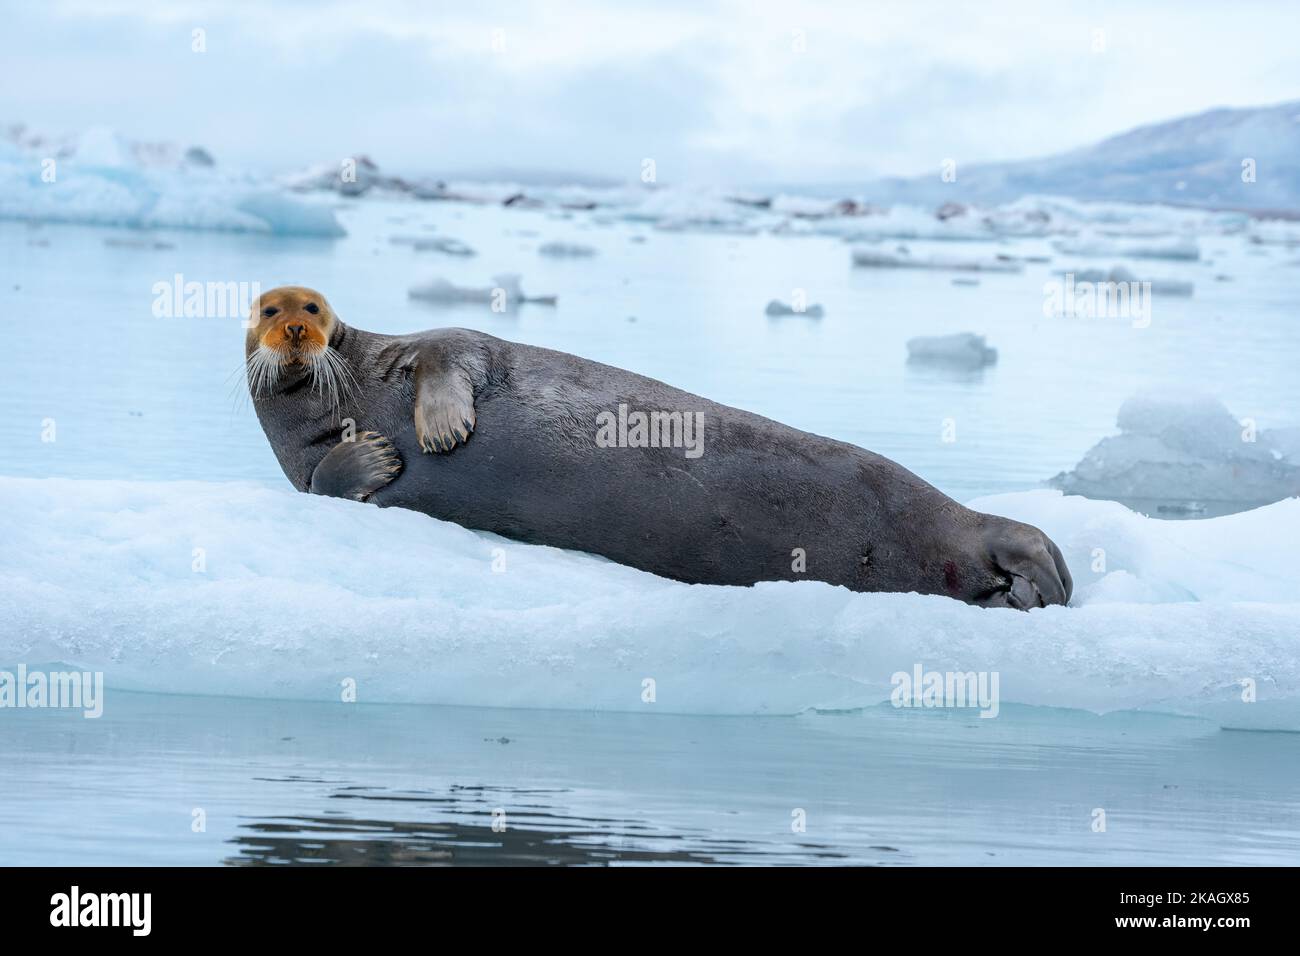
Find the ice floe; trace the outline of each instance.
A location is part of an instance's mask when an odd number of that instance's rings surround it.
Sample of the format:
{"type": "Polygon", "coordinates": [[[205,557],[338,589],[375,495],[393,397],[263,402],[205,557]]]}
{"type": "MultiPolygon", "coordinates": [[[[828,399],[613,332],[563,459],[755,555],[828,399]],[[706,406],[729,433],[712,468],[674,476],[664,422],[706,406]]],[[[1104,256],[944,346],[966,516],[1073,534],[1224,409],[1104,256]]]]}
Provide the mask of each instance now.
{"type": "Polygon", "coordinates": [[[1105,257],[1194,261],[1200,258],[1199,246],[1195,238],[1180,236],[1155,236],[1143,239],[1085,236],[1077,238],[1055,240],[1052,246],[1060,253],[1090,257],[1105,257]]]}
{"type": "Polygon", "coordinates": [[[907,342],[908,358],[909,363],[951,366],[963,368],[978,368],[994,364],[997,360],[997,350],[987,345],[984,336],[967,332],[950,335],[912,338],[907,342]]]}
{"type": "Polygon", "coordinates": [[[1062,275],[1072,275],[1077,282],[1087,282],[1096,284],[1115,285],[1122,283],[1131,286],[1142,284],[1148,286],[1151,293],[1169,296],[1191,296],[1194,291],[1194,283],[1186,280],[1159,278],[1141,279],[1130,270],[1122,266],[1116,265],[1108,270],[1104,269],[1076,269],[1063,272],[1062,275]]]}
{"type": "Polygon", "coordinates": [[[806,709],[872,706],[889,699],[891,675],[921,664],[928,670],[999,672],[1001,702],[1107,711],[1136,708],[1206,717],[1225,726],[1300,729],[1300,568],[1292,554],[1300,530],[1300,501],[1286,500],[1256,511],[1197,522],[1167,522],[1142,517],[1120,506],[1043,490],[980,499],[972,506],[1039,525],[1060,545],[1076,581],[1075,605],[1022,612],[971,607],[937,596],[853,593],[816,582],[764,584],[751,588],[684,585],[578,553],[515,543],[419,515],[249,483],[108,481],[0,478],[0,600],[0,667],[60,662],[104,672],[110,709],[113,689],[340,701],[342,681],[354,680],[358,701],[736,714],[792,714],[806,709]],[[654,682],[655,704],[642,699],[647,680],[654,682]]]}
{"type": "Polygon", "coordinates": [[[881,250],[868,247],[860,247],[852,249],[852,261],[854,266],[872,268],[901,268],[952,271],[1015,273],[1023,271],[1023,264],[1009,257],[973,257],[935,254],[931,255],[915,255],[902,246],[894,250],[881,250]]]}
{"type": "Polygon", "coordinates": [[[557,297],[553,295],[529,296],[524,293],[519,275],[510,273],[492,276],[493,285],[485,287],[471,287],[459,286],[444,278],[438,277],[408,289],[409,298],[446,305],[485,304],[499,311],[507,311],[525,303],[556,305],[557,297]]]}
{"type": "Polygon", "coordinates": [[[822,318],[824,314],[824,309],[819,303],[797,308],[793,305],[789,305],[778,299],[773,299],[765,306],[765,314],[772,317],[785,316],[803,316],[813,318],[822,318]]]}
{"type": "Polygon", "coordinates": [[[390,237],[390,244],[410,247],[416,251],[433,251],[459,257],[472,257],[476,255],[476,251],[466,243],[456,239],[447,237],[413,236],[399,236],[390,237]]]}
{"type": "Polygon", "coordinates": [[[593,257],[597,254],[597,250],[591,246],[583,244],[557,241],[550,241],[539,246],[538,251],[540,255],[552,258],[588,258],[593,257]]]}

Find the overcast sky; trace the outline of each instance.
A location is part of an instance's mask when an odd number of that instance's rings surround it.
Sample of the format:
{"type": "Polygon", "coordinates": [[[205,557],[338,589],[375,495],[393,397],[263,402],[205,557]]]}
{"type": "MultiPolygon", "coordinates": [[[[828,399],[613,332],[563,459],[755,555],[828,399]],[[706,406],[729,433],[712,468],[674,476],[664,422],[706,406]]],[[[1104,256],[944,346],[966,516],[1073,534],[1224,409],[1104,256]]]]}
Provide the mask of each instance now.
{"type": "Polygon", "coordinates": [[[1138,125],[1219,106],[1262,105],[1300,97],[1294,4],[1280,2],[972,3],[786,3],[641,0],[422,3],[399,0],[208,3],[179,0],[2,0],[0,121],[60,133],[106,124],[138,139],[173,139],[205,145],[223,164],[290,168],[367,152],[387,170],[413,172],[528,169],[636,179],[644,158],[654,158],[660,182],[848,182],[880,175],[930,172],[949,156],[963,162],[1048,155],[1138,125]],[[195,29],[203,29],[206,52],[193,52],[195,29]]]}

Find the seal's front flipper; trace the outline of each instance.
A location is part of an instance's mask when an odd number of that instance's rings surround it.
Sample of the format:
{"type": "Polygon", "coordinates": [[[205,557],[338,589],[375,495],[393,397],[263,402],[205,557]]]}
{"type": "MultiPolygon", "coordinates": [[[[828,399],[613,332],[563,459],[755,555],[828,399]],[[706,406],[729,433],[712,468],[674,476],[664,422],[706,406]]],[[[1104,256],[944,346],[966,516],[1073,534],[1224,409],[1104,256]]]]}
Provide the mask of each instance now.
{"type": "Polygon", "coordinates": [[[322,459],[313,472],[309,489],[311,493],[363,501],[397,477],[403,466],[400,456],[389,440],[376,432],[362,432],[352,441],[339,443],[322,459]]]}
{"type": "Polygon", "coordinates": [[[476,425],[473,388],[469,375],[460,368],[441,368],[432,365],[419,367],[417,375],[414,415],[417,439],[424,452],[449,452],[459,443],[464,445],[476,425]]]}

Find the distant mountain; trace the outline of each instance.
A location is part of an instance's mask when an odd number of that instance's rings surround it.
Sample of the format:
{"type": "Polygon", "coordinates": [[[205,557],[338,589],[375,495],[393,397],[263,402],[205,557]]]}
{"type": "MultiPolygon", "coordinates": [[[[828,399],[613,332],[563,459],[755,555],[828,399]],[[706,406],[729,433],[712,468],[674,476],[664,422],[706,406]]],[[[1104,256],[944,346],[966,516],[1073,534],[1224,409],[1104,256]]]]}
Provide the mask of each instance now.
{"type": "Polygon", "coordinates": [[[1008,202],[1029,194],[1051,194],[1085,200],[1153,202],[1254,210],[1300,211],[1300,100],[1267,107],[1234,109],[1223,108],[1131,130],[1093,145],[1042,159],[963,166],[958,161],[956,182],[943,182],[937,167],[932,176],[879,179],[867,185],[866,198],[875,203],[911,202],[929,204],[951,200],[987,204],[1008,202]],[[1243,182],[1243,160],[1254,159],[1254,182],[1243,182]]]}

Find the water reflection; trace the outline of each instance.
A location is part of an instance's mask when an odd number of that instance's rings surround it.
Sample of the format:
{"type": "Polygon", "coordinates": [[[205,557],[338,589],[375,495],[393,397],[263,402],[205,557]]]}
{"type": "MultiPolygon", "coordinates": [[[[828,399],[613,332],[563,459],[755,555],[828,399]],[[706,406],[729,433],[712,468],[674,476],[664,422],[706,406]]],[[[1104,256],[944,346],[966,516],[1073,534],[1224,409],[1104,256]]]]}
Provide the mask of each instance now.
{"type": "MultiPolygon", "coordinates": [[[[294,815],[246,822],[229,842],[238,850],[222,862],[237,866],[310,865],[361,866],[536,866],[646,864],[835,863],[849,860],[847,855],[821,844],[800,841],[782,845],[712,837],[703,831],[673,833],[632,818],[576,817],[560,812],[555,805],[569,791],[453,786],[446,793],[389,791],[374,787],[336,787],[329,799],[366,802],[359,812],[327,811],[319,815],[294,815]],[[385,819],[402,813],[423,812],[438,819],[385,819]]],[[[899,853],[894,847],[872,847],[884,863],[899,853]]],[[[296,776],[281,782],[302,783],[296,776]]]]}

